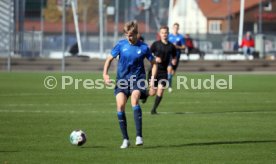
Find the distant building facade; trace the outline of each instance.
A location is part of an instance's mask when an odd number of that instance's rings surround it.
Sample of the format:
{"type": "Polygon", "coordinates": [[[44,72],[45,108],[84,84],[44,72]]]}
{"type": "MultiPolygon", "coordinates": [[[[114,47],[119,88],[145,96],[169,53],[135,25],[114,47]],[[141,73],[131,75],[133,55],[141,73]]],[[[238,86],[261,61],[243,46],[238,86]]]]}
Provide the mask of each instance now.
{"type": "MultiPolygon", "coordinates": [[[[169,25],[173,25],[173,22],[178,22],[180,25],[180,31],[183,33],[222,34],[229,33],[238,33],[240,12],[240,1],[234,0],[175,0],[171,0],[171,4],[170,11],[171,16],[169,21],[169,25]]],[[[244,31],[251,31],[257,33],[259,30],[259,16],[260,18],[259,9],[260,0],[245,0],[244,17],[244,31]]],[[[276,32],[276,0],[262,0],[262,12],[261,16],[262,20],[262,31],[265,33],[276,32]]]]}

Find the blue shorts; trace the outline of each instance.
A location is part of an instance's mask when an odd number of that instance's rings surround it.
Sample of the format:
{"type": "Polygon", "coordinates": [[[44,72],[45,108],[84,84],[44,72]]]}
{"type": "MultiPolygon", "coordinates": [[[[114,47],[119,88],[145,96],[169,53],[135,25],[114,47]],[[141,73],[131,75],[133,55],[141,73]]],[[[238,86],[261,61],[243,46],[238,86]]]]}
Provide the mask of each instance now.
{"type": "Polygon", "coordinates": [[[121,92],[125,94],[127,98],[128,97],[132,94],[132,92],[135,90],[139,90],[141,94],[141,95],[146,94],[146,90],[148,85],[145,83],[147,83],[146,79],[140,79],[136,81],[131,82],[133,83],[128,82],[127,84],[119,84],[117,80],[116,85],[116,86],[114,90],[114,94],[115,96],[119,93],[121,92]]]}
{"type": "Polygon", "coordinates": [[[170,60],[169,67],[170,65],[173,69],[174,70],[176,71],[177,67],[178,68],[180,57],[181,54],[177,52],[176,63],[176,65],[172,65],[171,61],[170,60]]]}

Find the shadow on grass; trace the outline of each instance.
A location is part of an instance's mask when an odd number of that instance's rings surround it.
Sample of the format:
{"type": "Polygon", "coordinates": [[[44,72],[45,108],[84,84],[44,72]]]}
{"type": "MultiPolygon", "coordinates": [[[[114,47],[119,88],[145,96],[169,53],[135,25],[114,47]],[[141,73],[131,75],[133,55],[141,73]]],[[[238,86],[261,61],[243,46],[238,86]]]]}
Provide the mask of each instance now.
{"type": "Polygon", "coordinates": [[[269,143],[276,143],[276,140],[265,140],[261,141],[222,141],[199,143],[191,143],[175,145],[159,145],[155,146],[143,147],[146,149],[163,148],[173,148],[184,147],[201,146],[209,146],[224,145],[241,144],[252,144],[269,143]]]}
{"type": "Polygon", "coordinates": [[[83,146],[79,148],[88,149],[98,149],[107,148],[103,146],[83,146]]]}

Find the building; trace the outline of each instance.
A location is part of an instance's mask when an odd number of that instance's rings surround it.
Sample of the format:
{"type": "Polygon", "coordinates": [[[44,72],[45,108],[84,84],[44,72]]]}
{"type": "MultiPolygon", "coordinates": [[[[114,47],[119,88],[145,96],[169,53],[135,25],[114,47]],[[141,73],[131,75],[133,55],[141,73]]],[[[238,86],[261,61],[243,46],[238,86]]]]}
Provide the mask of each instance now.
{"type": "MultiPolygon", "coordinates": [[[[227,33],[229,32],[234,33],[238,33],[239,28],[240,6],[240,0],[198,0],[198,5],[200,9],[203,13],[207,20],[207,29],[208,33],[227,33]]],[[[262,14],[259,10],[260,0],[245,0],[244,13],[244,31],[252,31],[256,33],[260,30],[259,23],[260,13],[262,20],[262,32],[269,33],[276,31],[276,0],[263,0],[262,9],[262,14]]]]}
{"type": "Polygon", "coordinates": [[[197,4],[196,0],[171,0],[170,6],[169,15],[168,26],[171,27],[175,22],[179,23],[180,27],[179,31],[181,32],[179,33],[190,33],[194,34],[196,33],[200,33],[204,34],[207,33],[207,19],[202,12],[197,4]]]}
{"type": "MultiPolygon", "coordinates": [[[[180,32],[185,33],[217,34],[238,33],[240,12],[240,0],[175,0],[171,0],[170,11],[169,26],[171,26],[174,22],[178,22],[180,25],[180,32]]],[[[260,0],[245,0],[244,15],[244,31],[252,31],[256,33],[260,30],[259,21],[260,16],[259,9],[260,0]]],[[[276,32],[276,0],[261,0],[263,1],[261,13],[262,23],[262,32],[267,33],[276,32]]]]}
{"type": "MultiPolygon", "coordinates": [[[[148,0],[134,0],[122,1],[118,0],[119,6],[118,13],[119,11],[119,29],[121,29],[126,21],[133,20],[137,20],[139,24],[140,31],[143,33],[153,33],[157,31],[160,25],[167,24],[168,12],[168,5],[169,1],[165,0],[154,0],[156,1],[148,0]],[[145,2],[150,4],[148,8],[144,8],[143,5],[145,2]]],[[[24,0],[25,7],[24,8],[24,29],[27,31],[39,31],[42,30],[40,26],[42,22],[44,26],[44,32],[49,33],[60,33],[62,30],[62,0],[24,0]],[[42,8],[43,12],[40,12],[42,8]]],[[[86,32],[96,34],[99,32],[99,7],[98,0],[78,0],[78,15],[80,30],[82,32],[86,32]]],[[[108,9],[115,7],[115,0],[104,0],[103,10],[104,22],[105,29],[107,30],[107,33],[113,33],[114,31],[115,16],[113,12],[113,14],[108,14],[108,9]]],[[[66,31],[74,33],[74,27],[72,10],[70,8],[70,2],[67,6],[66,15],[67,15],[66,24],[66,31]]],[[[19,15],[23,16],[23,13],[19,15]]]]}

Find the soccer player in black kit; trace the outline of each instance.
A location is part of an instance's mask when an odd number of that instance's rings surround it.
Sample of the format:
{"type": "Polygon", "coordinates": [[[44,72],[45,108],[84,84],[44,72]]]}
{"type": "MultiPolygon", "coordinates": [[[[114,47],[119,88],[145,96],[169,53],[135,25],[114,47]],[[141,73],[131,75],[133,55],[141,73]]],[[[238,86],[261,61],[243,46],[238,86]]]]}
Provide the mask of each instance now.
{"type": "MultiPolygon", "coordinates": [[[[171,61],[173,65],[176,65],[176,49],[174,45],[168,41],[168,38],[169,30],[168,26],[161,26],[159,31],[160,39],[161,40],[156,41],[152,44],[150,49],[156,58],[157,67],[158,69],[156,78],[154,82],[154,87],[153,91],[152,88],[149,93],[150,96],[156,95],[156,97],[155,102],[151,111],[151,114],[157,114],[157,108],[161,101],[163,96],[164,90],[167,86],[168,85],[167,74],[167,68],[171,61]]],[[[147,77],[151,77],[151,72],[149,72],[149,76],[147,77]]]]}

